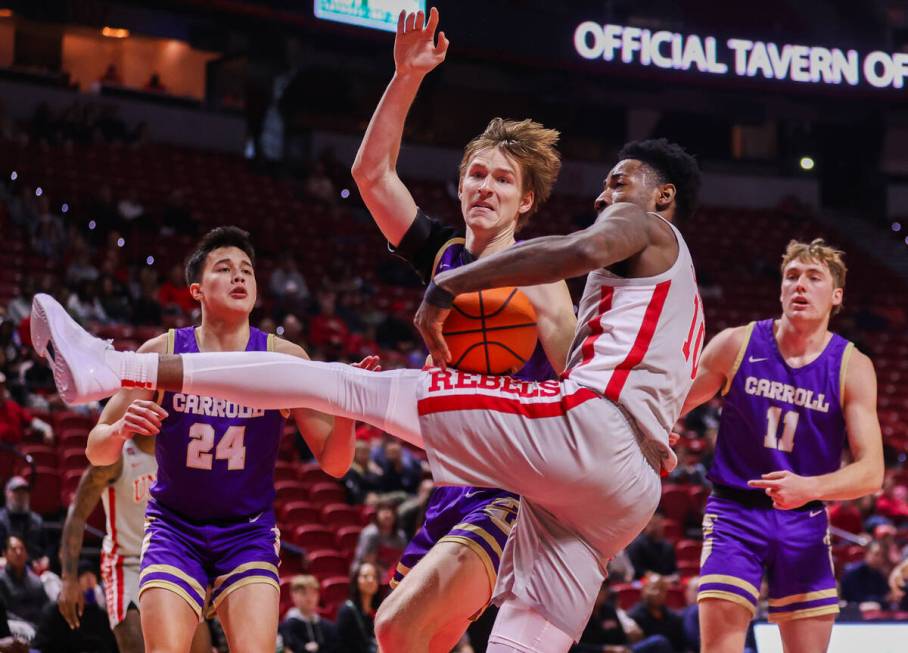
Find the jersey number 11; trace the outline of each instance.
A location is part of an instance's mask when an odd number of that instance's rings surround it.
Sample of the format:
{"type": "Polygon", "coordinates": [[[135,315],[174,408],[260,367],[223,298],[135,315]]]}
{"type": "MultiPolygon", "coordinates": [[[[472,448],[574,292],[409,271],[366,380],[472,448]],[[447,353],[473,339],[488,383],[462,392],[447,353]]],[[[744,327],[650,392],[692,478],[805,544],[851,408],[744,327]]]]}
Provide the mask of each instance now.
{"type": "Polygon", "coordinates": [[[782,416],[782,408],[773,406],[767,410],[767,431],[764,438],[764,446],[768,448],[789,452],[793,450],[795,434],[800,414],[796,411],[787,411],[782,416]],[[778,437],[780,418],[783,423],[782,438],[778,437]]]}

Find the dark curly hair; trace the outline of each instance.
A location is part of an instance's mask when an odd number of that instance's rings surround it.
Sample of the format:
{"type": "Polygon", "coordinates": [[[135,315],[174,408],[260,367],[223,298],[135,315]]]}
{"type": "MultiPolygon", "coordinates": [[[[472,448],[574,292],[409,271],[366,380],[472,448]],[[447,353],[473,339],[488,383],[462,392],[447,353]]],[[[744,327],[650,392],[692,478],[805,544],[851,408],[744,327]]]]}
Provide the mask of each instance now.
{"type": "Polygon", "coordinates": [[[235,226],[222,226],[211,230],[203,237],[195,249],[186,260],[185,271],[187,285],[200,281],[205,261],[209,253],[217,249],[225,247],[235,247],[246,253],[254,267],[255,263],[255,251],[248,232],[235,226]]]}
{"type": "Polygon", "coordinates": [[[620,150],[618,160],[632,159],[639,160],[658,174],[660,183],[672,183],[676,189],[675,203],[677,216],[681,219],[689,218],[696,211],[701,180],[699,167],[694,157],[688,153],[679,145],[663,138],[629,142],[620,150]]]}

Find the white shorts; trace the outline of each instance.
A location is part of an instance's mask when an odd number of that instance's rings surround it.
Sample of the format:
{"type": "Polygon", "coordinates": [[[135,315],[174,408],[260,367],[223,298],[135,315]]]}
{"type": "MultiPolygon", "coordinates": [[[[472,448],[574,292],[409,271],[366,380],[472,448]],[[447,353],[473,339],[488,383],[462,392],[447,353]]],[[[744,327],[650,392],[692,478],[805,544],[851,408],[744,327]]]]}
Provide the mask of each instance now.
{"type": "Polygon", "coordinates": [[[112,630],[123,621],[130,606],[138,608],[138,593],[140,569],[140,561],[138,557],[125,557],[117,555],[112,555],[102,552],[101,561],[101,571],[105,594],[107,612],[112,630]]]}
{"type": "Polygon", "coordinates": [[[660,477],[643,453],[640,437],[618,406],[570,380],[529,383],[497,377],[429,371],[417,390],[419,421],[434,479],[438,484],[499,487],[522,495],[518,519],[503,552],[494,598],[497,604],[512,597],[532,607],[577,641],[587,623],[606,572],[607,561],[629,543],[645,526],[660,502],[660,477]]]}

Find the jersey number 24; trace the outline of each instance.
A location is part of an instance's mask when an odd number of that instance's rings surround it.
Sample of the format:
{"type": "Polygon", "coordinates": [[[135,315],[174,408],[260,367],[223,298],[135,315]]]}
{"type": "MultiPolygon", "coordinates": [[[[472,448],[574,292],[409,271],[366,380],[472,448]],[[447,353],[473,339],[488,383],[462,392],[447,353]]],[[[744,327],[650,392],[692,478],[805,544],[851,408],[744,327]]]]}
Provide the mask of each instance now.
{"type": "Polygon", "coordinates": [[[244,470],[246,449],[244,445],[245,426],[229,426],[218,442],[214,454],[210,453],[214,446],[215,434],[214,428],[211,424],[203,423],[194,423],[189,430],[190,441],[187,451],[187,466],[194,469],[211,470],[215,459],[220,460],[227,460],[227,470],[244,470]]]}

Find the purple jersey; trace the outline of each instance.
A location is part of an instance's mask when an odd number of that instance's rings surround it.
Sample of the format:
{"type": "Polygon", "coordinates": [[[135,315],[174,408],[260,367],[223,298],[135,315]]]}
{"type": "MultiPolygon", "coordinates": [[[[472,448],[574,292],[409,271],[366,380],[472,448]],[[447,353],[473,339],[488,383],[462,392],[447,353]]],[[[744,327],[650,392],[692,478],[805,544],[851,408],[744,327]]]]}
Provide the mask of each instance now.
{"type": "Polygon", "coordinates": [[[846,434],[842,405],[845,371],[853,344],[834,333],[822,353],[810,363],[794,369],[783,360],[773,333],[773,319],[750,323],[728,384],[723,389],[724,401],[715,454],[709,477],[716,485],[751,491],[746,482],[771,471],[788,470],[800,475],[814,476],[839,470],[846,434]]]}
{"type": "MultiPolygon", "coordinates": [[[[273,478],[279,442],[283,430],[284,418],[280,411],[254,409],[223,400],[180,393],[165,392],[159,402],[168,414],[157,437],[156,454],[158,465],[157,481],[151,489],[153,499],[170,511],[189,519],[207,521],[237,519],[270,511],[275,497],[273,478]]],[[[199,351],[194,326],[169,331],[168,350],[174,353],[195,353],[199,351]]],[[[270,351],[270,335],[251,327],[246,351],[270,351]]]]}

